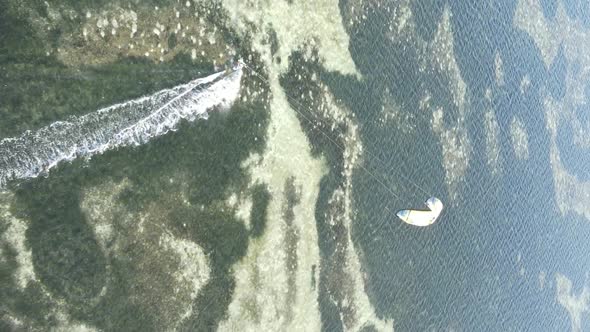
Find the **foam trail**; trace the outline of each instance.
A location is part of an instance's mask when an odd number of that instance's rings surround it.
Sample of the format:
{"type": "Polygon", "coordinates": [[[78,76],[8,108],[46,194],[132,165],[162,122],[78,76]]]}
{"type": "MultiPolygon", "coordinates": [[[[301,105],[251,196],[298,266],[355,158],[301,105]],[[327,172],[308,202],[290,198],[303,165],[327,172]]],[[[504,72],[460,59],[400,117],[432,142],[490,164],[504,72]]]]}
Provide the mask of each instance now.
{"type": "Polygon", "coordinates": [[[11,180],[31,178],[47,172],[60,162],[73,160],[78,157],[89,157],[117,147],[139,145],[175,129],[182,119],[190,121],[200,118],[207,118],[209,110],[214,107],[229,108],[239,95],[242,68],[240,64],[229,73],[221,72],[169,89],[160,91],[152,95],[114,105],[80,117],[73,117],[66,121],[58,121],[36,131],[27,131],[19,137],[7,138],[0,141],[0,190],[11,180]]]}

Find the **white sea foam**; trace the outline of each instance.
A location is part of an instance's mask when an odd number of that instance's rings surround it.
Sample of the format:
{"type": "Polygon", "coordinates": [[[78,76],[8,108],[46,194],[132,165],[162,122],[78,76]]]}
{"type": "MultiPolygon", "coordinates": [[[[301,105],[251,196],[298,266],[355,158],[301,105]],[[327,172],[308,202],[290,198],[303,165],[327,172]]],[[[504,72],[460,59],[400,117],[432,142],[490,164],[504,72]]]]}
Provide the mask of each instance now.
{"type": "Polygon", "coordinates": [[[513,118],[510,126],[510,130],[514,151],[518,159],[528,159],[529,154],[528,143],[528,135],[525,127],[523,123],[517,118],[513,118]]]}
{"type": "Polygon", "coordinates": [[[79,157],[89,157],[117,147],[140,145],[177,127],[181,120],[185,119],[189,121],[208,117],[208,111],[215,107],[228,108],[237,98],[239,94],[242,69],[240,65],[229,73],[221,72],[169,89],[160,91],[152,95],[114,105],[80,117],[73,117],[65,121],[58,121],[36,131],[28,131],[17,137],[0,140],[0,188],[4,187],[9,180],[31,178],[45,173],[62,161],[70,161],[79,157]]]}
{"type": "Polygon", "coordinates": [[[567,311],[570,317],[571,325],[571,331],[576,332],[584,330],[583,327],[583,314],[587,314],[590,309],[590,290],[587,285],[584,285],[580,294],[576,295],[575,293],[572,281],[564,275],[557,272],[555,276],[556,280],[557,292],[556,296],[558,303],[567,311]]]}

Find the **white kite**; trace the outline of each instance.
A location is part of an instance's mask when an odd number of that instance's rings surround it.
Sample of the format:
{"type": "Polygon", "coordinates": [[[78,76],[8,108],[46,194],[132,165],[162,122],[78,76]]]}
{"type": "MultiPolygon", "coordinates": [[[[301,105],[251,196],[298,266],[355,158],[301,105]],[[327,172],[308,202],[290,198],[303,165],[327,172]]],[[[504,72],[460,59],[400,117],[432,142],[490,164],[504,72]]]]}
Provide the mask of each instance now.
{"type": "Polygon", "coordinates": [[[435,197],[431,197],[425,203],[430,210],[404,210],[398,211],[396,215],[403,221],[411,225],[418,226],[427,226],[432,224],[436,221],[443,209],[443,204],[439,199],[435,197]]]}

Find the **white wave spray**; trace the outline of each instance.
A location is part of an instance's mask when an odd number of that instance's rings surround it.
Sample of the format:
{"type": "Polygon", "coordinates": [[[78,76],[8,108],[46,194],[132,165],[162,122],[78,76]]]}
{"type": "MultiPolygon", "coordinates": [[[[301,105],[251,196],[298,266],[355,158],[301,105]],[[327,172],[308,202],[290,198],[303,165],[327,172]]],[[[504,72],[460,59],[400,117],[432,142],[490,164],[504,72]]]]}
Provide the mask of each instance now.
{"type": "Polygon", "coordinates": [[[215,107],[229,108],[238,97],[243,66],[239,65],[229,73],[221,72],[169,89],[160,91],[152,95],[118,104],[78,117],[73,117],[65,121],[58,121],[36,131],[27,131],[18,137],[4,139],[0,141],[0,190],[11,180],[31,178],[46,173],[60,162],[72,160],[79,157],[89,157],[117,147],[139,145],[176,128],[181,120],[193,121],[200,118],[206,119],[210,110],[215,107]]]}

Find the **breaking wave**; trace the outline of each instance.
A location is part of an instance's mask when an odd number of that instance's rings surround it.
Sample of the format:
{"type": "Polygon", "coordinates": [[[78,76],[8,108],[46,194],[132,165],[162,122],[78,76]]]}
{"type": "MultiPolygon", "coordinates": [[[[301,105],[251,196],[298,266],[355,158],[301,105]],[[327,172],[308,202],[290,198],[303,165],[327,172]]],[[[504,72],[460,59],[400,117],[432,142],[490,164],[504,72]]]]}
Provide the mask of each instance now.
{"type": "Polygon", "coordinates": [[[117,147],[139,145],[176,128],[181,120],[185,119],[189,121],[208,117],[208,111],[215,107],[229,108],[239,95],[243,67],[239,65],[228,73],[221,72],[169,89],[163,90],[148,96],[118,104],[78,117],[73,117],[66,121],[58,121],[36,131],[27,131],[18,137],[4,139],[0,141],[0,190],[11,180],[31,178],[45,173],[62,161],[70,161],[79,157],[89,157],[117,147]]]}

